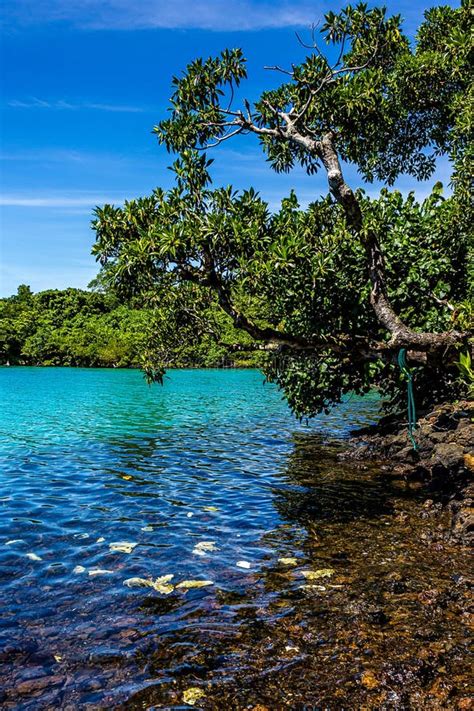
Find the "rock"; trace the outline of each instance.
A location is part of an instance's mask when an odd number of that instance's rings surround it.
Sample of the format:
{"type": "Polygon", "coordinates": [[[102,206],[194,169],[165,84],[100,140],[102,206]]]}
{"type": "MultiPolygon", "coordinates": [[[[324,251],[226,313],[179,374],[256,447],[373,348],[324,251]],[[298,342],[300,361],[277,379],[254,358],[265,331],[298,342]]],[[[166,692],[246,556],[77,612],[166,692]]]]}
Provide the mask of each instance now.
{"type": "Polygon", "coordinates": [[[27,667],[19,672],[16,678],[16,682],[27,681],[33,679],[42,678],[47,676],[47,671],[44,667],[38,666],[33,667],[27,667]]]}
{"type": "Polygon", "coordinates": [[[411,444],[405,447],[394,454],[393,458],[399,461],[407,461],[410,463],[418,462],[419,458],[419,454],[414,450],[411,444]]]}
{"type": "Polygon", "coordinates": [[[464,454],[463,447],[455,443],[442,443],[435,446],[431,459],[432,466],[440,464],[446,469],[453,469],[458,467],[463,464],[464,458],[464,454]]]}
{"type": "Polygon", "coordinates": [[[29,695],[33,693],[44,689],[53,687],[63,683],[64,677],[57,675],[53,675],[49,676],[44,676],[27,680],[19,683],[16,686],[16,691],[18,695],[29,695]]]}
{"type": "Polygon", "coordinates": [[[445,442],[446,438],[446,433],[444,432],[432,431],[429,436],[431,441],[435,443],[441,443],[445,442]]]}
{"type": "Polygon", "coordinates": [[[400,482],[393,482],[394,487],[406,483],[411,489],[416,482],[419,487],[437,499],[439,503],[421,511],[422,518],[439,512],[440,507],[449,505],[451,509],[451,521],[450,534],[456,543],[466,543],[474,534],[474,491],[467,493],[466,487],[474,471],[474,401],[464,401],[443,404],[418,420],[415,436],[418,447],[417,452],[413,451],[407,434],[406,423],[395,417],[384,418],[376,425],[356,432],[355,446],[352,452],[344,457],[360,460],[371,460],[393,479],[398,478],[400,482]]]}

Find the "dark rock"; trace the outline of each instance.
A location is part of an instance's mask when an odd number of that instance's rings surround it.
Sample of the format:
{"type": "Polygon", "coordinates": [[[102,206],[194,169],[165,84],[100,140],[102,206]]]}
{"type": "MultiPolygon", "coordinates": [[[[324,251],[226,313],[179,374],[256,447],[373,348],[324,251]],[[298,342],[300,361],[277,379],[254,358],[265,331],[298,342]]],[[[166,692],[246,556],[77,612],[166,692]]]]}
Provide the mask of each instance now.
{"type": "Polygon", "coordinates": [[[462,465],[464,453],[463,447],[453,442],[454,443],[442,443],[435,446],[431,459],[432,466],[441,465],[446,469],[456,468],[462,465]]]}
{"type": "Polygon", "coordinates": [[[446,435],[447,433],[443,431],[441,432],[436,431],[432,431],[429,436],[431,441],[435,443],[442,443],[446,441],[446,435]]]}
{"type": "Polygon", "coordinates": [[[410,445],[405,421],[392,417],[383,420],[377,425],[366,428],[363,432],[363,436],[356,440],[356,446],[349,456],[360,461],[371,459],[373,463],[377,462],[385,475],[392,478],[397,477],[411,486],[416,483],[433,497],[436,503],[429,509],[423,509],[422,518],[441,512],[449,504],[452,513],[450,534],[454,542],[464,543],[470,540],[474,534],[474,513],[473,506],[474,494],[464,493],[474,470],[474,407],[471,401],[462,401],[455,404],[445,404],[419,419],[415,433],[417,452],[410,445]]]}
{"type": "Polygon", "coordinates": [[[50,676],[44,676],[37,678],[27,680],[19,683],[16,687],[16,693],[22,696],[31,694],[44,689],[48,689],[58,685],[64,682],[64,677],[57,675],[52,675],[50,676]]]}
{"type": "Polygon", "coordinates": [[[16,678],[17,683],[21,681],[25,681],[46,676],[48,671],[43,667],[39,666],[35,666],[33,667],[27,667],[19,672],[16,678]]]}
{"type": "Polygon", "coordinates": [[[420,460],[419,454],[414,449],[411,445],[405,447],[397,452],[397,453],[393,455],[394,459],[401,461],[407,461],[410,463],[414,463],[420,460]]]}

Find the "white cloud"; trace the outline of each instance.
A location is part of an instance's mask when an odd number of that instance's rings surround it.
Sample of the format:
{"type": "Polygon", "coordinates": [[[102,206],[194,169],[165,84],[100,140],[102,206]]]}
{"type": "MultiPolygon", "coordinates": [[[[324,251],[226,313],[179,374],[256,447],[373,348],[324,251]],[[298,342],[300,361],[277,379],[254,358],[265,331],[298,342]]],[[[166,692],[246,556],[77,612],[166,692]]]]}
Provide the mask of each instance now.
{"type": "Polygon", "coordinates": [[[150,0],[146,2],[133,2],[129,0],[109,0],[105,3],[101,0],[8,0],[6,13],[9,23],[20,24],[43,24],[47,22],[67,22],[83,28],[94,29],[119,29],[124,30],[148,28],[224,30],[240,31],[310,25],[321,13],[321,9],[330,9],[327,0],[323,0],[322,8],[313,2],[290,2],[286,0],[277,0],[273,2],[266,0],[238,0],[230,2],[223,0],[173,0],[150,0]]]}
{"type": "Polygon", "coordinates": [[[20,100],[14,99],[7,102],[7,105],[13,108],[28,109],[78,110],[95,110],[109,112],[139,113],[145,110],[140,107],[121,105],[107,104],[91,102],[83,102],[73,103],[63,100],[59,100],[49,101],[35,97],[27,100],[20,100]]]}

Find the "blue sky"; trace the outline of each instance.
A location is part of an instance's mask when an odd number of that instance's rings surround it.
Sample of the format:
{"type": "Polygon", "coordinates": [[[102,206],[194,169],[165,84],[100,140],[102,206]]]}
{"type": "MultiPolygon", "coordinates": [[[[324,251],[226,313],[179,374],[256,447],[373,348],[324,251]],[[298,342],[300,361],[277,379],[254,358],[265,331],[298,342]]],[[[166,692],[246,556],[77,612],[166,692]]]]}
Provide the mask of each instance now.
{"type": "MultiPolygon", "coordinates": [[[[3,7],[1,122],[1,189],[0,296],[15,293],[18,283],[29,283],[34,291],[71,286],[84,287],[98,271],[90,252],[94,237],[90,227],[93,206],[107,202],[121,203],[124,199],[146,194],[159,185],[166,187],[171,184],[170,157],[151,133],[152,126],[165,116],[171,77],[197,56],[214,54],[226,47],[242,47],[248,59],[249,78],[244,92],[251,100],[267,82],[278,80],[263,69],[268,64],[288,65],[303,58],[304,51],[295,40],[294,32],[308,27],[330,9],[336,9],[341,5],[327,0],[316,2],[189,0],[135,2],[121,0],[5,0],[3,7]]],[[[257,188],[273,207],[293,186],[303,204],[327,191],[324,175],[309,178],[298,170],[287,176],[275,175],[262,160],[257,143],[250,138],[226,144],[214,152],[214,183],[257,188]]],[[[388,8],[405,16],[407,32],[413,34],[429,2],[388,0],[388,8]]],[[[437,177],[448,182],[448,165],[440,165],[437,177]]],[[[401,179],[398,187],[405,190],[410,183],[401,179]]],[[[419,185],[420,195],[428,191],[428,186],[419,185]]]]}

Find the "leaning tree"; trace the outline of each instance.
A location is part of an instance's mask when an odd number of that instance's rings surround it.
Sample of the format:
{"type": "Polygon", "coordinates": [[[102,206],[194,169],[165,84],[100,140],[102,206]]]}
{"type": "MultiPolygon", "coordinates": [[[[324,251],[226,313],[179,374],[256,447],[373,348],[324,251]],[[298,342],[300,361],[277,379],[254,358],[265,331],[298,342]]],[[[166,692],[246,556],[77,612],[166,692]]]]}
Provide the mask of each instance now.
{"type": "Polygon", "coordinates": [[[309,43],[297,38],[309,50],[303,63],[267,68],[284,76],[280,86],[264,92],[252,105],[242,95],[247,63],[240,49],[222,51],[221,56],[192,62],[181,77],[174,78],[170,117],[154,127],[161,144],[180,155],[174,165],[177,188],[127,203],[123,209],[107,206],[97,211],[95,253],[121,286],[160,295],[159,305],[173,303],[167,313],[179,330],[180,303],[196,303],[212,294],[235,326],[274,351],[267,364],[267,373],[283,387],[295,412],[310,416],[340,399],[349,389],[364,392],[374,385],[384,388],[396,403],[396,356],[404,348],[414,363],[422,363],[418,378],[422,398],[427,402],[452,394],[456,375],[451,367],[454,353],[468,344],[471,283],[469,277],[472,147],[472,84],[469,79],[472,15],[466,1],[458,8],[439,7],[428,11],[412,46],[401,30],[400,16],[387,17],[383,9],[368,9],[365,3],[326,15],[321,29],[313,28],[309,43]],[[239,194],[230,188],[211,189],[207,150],[246,134],[254,135],[277,173],[301,165],[311,175],[324,170],[330,194],[302,211],[293,192],[283,203],[275,214],[252,189],[239,194]],[[421,205],[411,193],[405,200],[399,192],[383,189],[378,200],[349,185],[342,170],[353,164],[364,181],[379,181],[390,186],[401,173],[426,181],[443,155],[452,165],[453,195],[444,200],[439,184],[421,205]]]}

